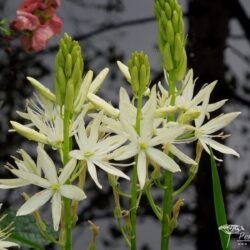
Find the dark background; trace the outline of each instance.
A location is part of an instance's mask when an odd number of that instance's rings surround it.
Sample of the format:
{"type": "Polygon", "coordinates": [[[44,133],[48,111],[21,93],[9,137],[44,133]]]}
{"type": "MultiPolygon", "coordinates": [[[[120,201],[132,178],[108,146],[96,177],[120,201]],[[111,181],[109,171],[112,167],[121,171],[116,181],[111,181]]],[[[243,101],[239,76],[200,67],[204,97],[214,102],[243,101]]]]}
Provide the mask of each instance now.
{"type": "MultiPolygon", "coordinates": [[[[20,135],[12,133],[7,133],[9,126],[9,120],[17,120],[16,110],[22,110],[25,105],[25,98],[32,96],[32,90],[25,80],[26,75],[35,77],[52,89],[53,77],[54,59],[57,49],[57,43],[64,32],[68,33],[80,42],[83,49],[85,61],[85,69],[93,69],[96,74],[104,67],[110,67],[109,78],[105,82],[100,94],[117,106],[119,87],[128,87],[117,69],[116,60],[127,62],[131,52],[135,50],[143,50],[149,55],[152,66],[152,84],[163,78],[160,63],[160,56],[157,50],[157,35],[156,24],[153,14],[153,0],[136,0],[132,1],[118,0],[62,0],[62,5],[59,10],[59,16],[63,19],[64,27],[61,35],[51,40],[46,50],[40,53],[30,54],[23,53],[18,41],[13,41],[10,47],[2,38],[0,42],[0,99],[2,103],[0,114],[0,153],[1,165],[8,161],[18,148],[25,147],[29,152],[34,153],[34,149],[27,144],[20,135]]],[[[243,225],[246,231],[250,233],[250,200],[249,167],[250,157],[249,152],[250,128],[249,124],[250,116],[250,67],[250,2],[246,0],[181,0],[184,11],[187,35],[188,65],[193,68],[195,76],[199,78],[197,82],[198,89],[203,83],[219,80],[211,98],[215,101],[225,98],[230,99],[220,112],[242,111],[242,115],[227,128],[227,132],[233,134],[225,143],[236,149],[241,155],[240,160],[230,156],[224,156],[224,162],[219,167],[228,216],[229,223],[243,225]]],[[[217,226],[216,226],[213,206],[209,158],[204,155],[199,173],[193,185],[188,188],[181,196],[185,201],[185,205],[182,209],[178,227],[174,232],[171,242],[171,249],[200,250],[220,249],[217,226]]],[[[81,207],[79,222],[79,227],[75,233],[75,249],[85,249],[90,236],[87,220],[91,219],[101,227],[101,233],[98,239],[98,250],[126,249],[113,217],[111,191],[103,178],[104,190],[98,191],[91,181],[87,186],[86,191],[88,198],[81,207]]],[[[148,250],[156,250],[160,248],[160,225],[151,212],[147,202],[143,201],[144,205],[139,208],[138,225],[138,237],[139,249],[148,250]]],[[[0,18],[7,17],[12,20],[21,1],[14,0],[4,1],[0,0],[0,18]]],[[[1,202],[18,208],[23,201],[19,196],[22,190],[14,191],[1,191],[1,202]]],[[[232,237],[232,249],[250,249],[250,243],[246,246],[237,246],[237,238],[232,237]]],[[[177,187],[187,178],[187,169],[183,169],[183,176],[174,181],[177,187]]],[[[156,197],[160,203],[162,196],[161,192],[156,192],[156,197]]],[[[6,171],[1,170],[2,176],[6,176],[6,171]]]]}

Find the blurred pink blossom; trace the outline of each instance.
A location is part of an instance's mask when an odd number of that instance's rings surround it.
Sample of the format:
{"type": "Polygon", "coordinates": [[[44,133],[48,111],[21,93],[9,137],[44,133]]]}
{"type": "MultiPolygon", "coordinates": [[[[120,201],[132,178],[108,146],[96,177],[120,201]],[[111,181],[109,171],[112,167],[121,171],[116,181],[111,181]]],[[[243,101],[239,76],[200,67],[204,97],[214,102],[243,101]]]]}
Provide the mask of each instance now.
{"type": "Polygon", "coordinates": [[[57,9],[60,5],[60,0],[24,0],[20,7],[17,11],[17,16],[15,20],[11,24],[11,28],[20,34],[21,43],[23,47],[26,52],[36,52],[45,49],[49,39],[53,36],[60,33],[62,26],[63,22],[55,13],[57,9]]]}

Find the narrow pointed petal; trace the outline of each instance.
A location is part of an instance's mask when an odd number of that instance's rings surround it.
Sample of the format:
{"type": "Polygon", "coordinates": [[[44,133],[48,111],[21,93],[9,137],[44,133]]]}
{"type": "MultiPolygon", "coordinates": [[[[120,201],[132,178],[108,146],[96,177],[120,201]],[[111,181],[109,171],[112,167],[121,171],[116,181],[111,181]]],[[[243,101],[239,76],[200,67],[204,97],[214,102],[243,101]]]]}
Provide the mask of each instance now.
{"type": "Polygon", "coordinates": [[[167,155],[161,151],[157,149],[153,148],[148,148],[146,151],[146,152],[151,160],[152,160],[158,164],[162,167],[172,172],[177,172],[181,171],[180,168],[176,162],[171,158],[167,155]]]}
{"type": "Polygon", "coordinates": [[[117,61],[117,64],[120,70],[128,82],[131,82],[131,78],[128,67],[120,61],[117,61]]]}
{"type": "Polygon", "coordinates": [[[16,243],[8,241],[2,241],[1,239],[0,244],[0,249],[3,250],[1,249],[6,249],[10,247],[18,247],[20,246],[16,243]]]}
{"type": "Polygon", "coordinates": [[[91,84],[89,88],[89,93],[96,93],[99,89],[103,83],[109,71],[109,69],[108,68],[104,68],[95,78],[91,84]]]}
{"type": "Polygon", "coordinates": [[[193,72],[193,71],[191,68],[186,75],[184,79],[183,86],[184,84],[184,91],[183,89],[182,95],[185,100],[189,100],[190,101],[192,99],[194,90],[193,72]]]}
{"type": "Polygon", "coordinates": [[[43,205],[50,199],[53,194],[53,191],[51,190],[44,190],[42,191],[37,193],[29,199],[21,206],[17,212],[16,216],[20,216],[29,214],[40,208],[43,205]]]}
{"type": "Polygon", "coordinates": [[[51,201],[52,205],[52,212],[53,226],[55,231],[58,231],[61,217],[62,204],[61,197],[59,192],[55,192],[53,196],[51,201]]]}
{"type": "Polygon", "coordinates": [[[27,181],[19,178],[16,178],[12,179],[0,179],[0,189],[8,189],[20,187],[25,186],[30,184],[31,183],[27,181]]]}
{"type": "Polygon", "coordinates": [[[124,178],[130,180],[130,178],[120,170],[110,165],[100,161],[95,160],[97,161],[93,161],[95,165],[96,165],[106,172],[116,176],[124,178]]]}
{"type": "Polygon", "coordinates": [[[169,151],[183,162],[187,164],[196,165],[198,164],[195,161],[185,154],[180,150],[172,144],[169,147],[169,151]]]}
{"type": "Polygon", "coordinates": [[[201,127],[205,132],[206,130],[206,134],[211,134],[225,127],[235,119],[240,113],[241,112],[232,112],[230,113],[221,115],[209,121],[204,125],[201,127]]]}
{"type": "Polygon", "coordinates": [[[76,161],[77,163],[76,159],[71,159],[64,167],[58,179],[60,184],[64,184],[69,178],[71,174],[74,170],[76,166],[76,161]]]}
{"type": "Polygon", "coordinates": [[[61,185],[60,192],[62,196],[70,199],[79,201],[85,199],[86,197],[85,193],[79,188],[77,186],[69,185],[63,185],[62,187],[61,185]]]}
{"type": "Polygon", "coordinates": [[[238,157],[240,157],[240,156],[236,151],[231,148],[220,143],[210,138],[206,138],[208,137],[204,138],[203,137],[203,141],[211,147],[220,152],[224,154],[229,154],[234,155],[238,157]]]}
{"type": "Polygon", "coordinates": [[[102,117],[103,117],[103,113],[101,111],[94,119],[91,125],[90,136],[89,134],[88,142],[90,145],[90,147],[95,145],[97,143],[99,134],[99,129],[102,117]]]}
{"type": "Polygon", "coordinates": [[[146,181],[147,171],[146,159],[146,155],[144,151],[140,151],[138,155],[138,159],[137,170],[138,178],[141,190],[144,186],[146,181]]]}
{"type": "Polygon", "coordinates": [[[229,99],[226,99],[219,101],[208,105],[207,110],[207,112],[211,112],[215,111],[223,106],[228,100],[229,99]]]}
{"type": "Polygon", "coordinates": [[[99,188],[102,189],[102,185],[100,184],[98,180],[96,168],[92,162],[91,161],[87,161],[87,163],[88,171],[91,177],[99,188]]]}
{"type": "Polygon", "coordinates": [[[138,153],[138,146],[132,143],[129,144],[124,146],[115,151],[114,153],[118,155],[113,159],[115,160],[119,160],[117,161],[124,160],[128,159],[134,156],[138,153]]]}
{"type": "Polygon", "coordinates": [[[204,98],[201,108],[199,117],[196,119],[195,120],[195,125],[198,129],[203,123],[207,112],[207,109],[210,97],[211,96],[208,95],[204,96],[204,98]]]}
{"type": "Polygon", "coordinates": [[[84,160],[85,159],[83,151],[79,150],[73,150],[69,153],[70,157],[80,160],[84,160]]]}
{"type": "Polygon", "coordinates": [[[28,183],[32,184],[45,188],[49,187],[50,185],[49,181],[34,174],[26,172],[27,171],[22,171],[15,169],[14,169],[9,170],[15,175],[20,178],[24,180],[28,183]]]}
{"type": "Polygon", "coordinates": [[[38,154],[37,159],[37,164],[43,171],[45,175],[46,179],[47,179],[52,183],[54,183],[58,181],[56,169],[53,161],[52,160],[42,147],[38,146],[37,149],[38,154]]]}

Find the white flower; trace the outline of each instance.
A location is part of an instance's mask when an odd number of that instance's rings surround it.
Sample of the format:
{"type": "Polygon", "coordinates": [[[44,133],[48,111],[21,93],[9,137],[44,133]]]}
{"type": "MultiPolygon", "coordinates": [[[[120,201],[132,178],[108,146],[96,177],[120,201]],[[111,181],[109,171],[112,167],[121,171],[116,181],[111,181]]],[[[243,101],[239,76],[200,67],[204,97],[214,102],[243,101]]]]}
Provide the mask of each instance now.
{"type": "Polygon", "coordinates": [[[134,128],[135,120],[135,116],[129,111],[136,109],[130,102],[128,97],[123,90],[121,90],[119,107],[120,109],[120,122],[123,127],[123,131],[127,134],[130,142],[117,150],[118,156],[114,159],[119,160],[125,160],[138,154],[137,170],[140,187],[143,188],[147,177],[147,157],[154,162],[158,164],[162,167],[172,172],[177,172],[181,170],[178,165],[171,157],[154,147],[159,145],[168,144],[168,149],[181,159],[190,163],[195,164],[195,162],[171,144],[176,138],[184,133],[185,129],[186,128],[178,126],[167,128],[163,128],[159,129],[157,128],[160,124],[162,120],[155,119],[156,103],[156,91],[154,87],[151,91],[151,95],[148,101],[144,106],[142,110],[142,117],[140,121],[140,133],[138,134],[134,128]]]}
{"type": "MultiPolygon", "coordinates": [[[[0,250],[7,250],[7,248],[12,247],[19,247],[19,245],[13,242],[8,241],[4,240],[6,239],[11,235],[11,231],[15,228],[12,227],[12,223],[10,224],[4,228],[1,228],[0,231],[0,250]]],[[[6,214],[0,217],[0,223],[6,216],[6,214]]],[[[0,208],[1,210],[2,203],[0,203],[0,208]]]]}
{"type": "Polygon", "coordinates": [[[126,140],[125,136],[118,135],[110,136],[106,138],[99,139],[100,125],[102,117],[102,113],[99,113],[94,119],[90,127],[90,131],[88,136],[88,134],[85,127],[83,122],[79,124],[78,132],[75,136],[76,141],[79,147],[79,150],[74,150],[70,152],[70,156],[74,158],[79,160],[86,161],[88,171],[90,175],[98,187],[102,189],[102,187],[98,180],[97,175],[96,166],[97,166],[108,173],[120,177],[122,177],[129,180],[129,177],[113,166],[120,165],[113,163],[109,162],[109,154],[123,144],[126,140]]]}
{"type": "Polygon", "coordinates": [[[44,174],[44,179],[36,174],[19,169],[10,169],[11,172],[19,178],[24,180],[34,185],[44,188],[45,189],[35,194],[22,205],[17,212],[17,216],[26,215],[31,213],[38,209],[43,205],[50,199],[52,198],[51,202],[52,204],[52,216],[53,220],[54,230],[58,230],[61,217],[61,213],[62,205],[61,197],[65,197],[74,200],[82,200],[86,197],[83,191],[77,187],[73,185],[65,184],[74,170],[76,165],[76,160],[72,159],[65,165],[58,178],[56,168],[52,160],[44,150],[39,145],[37,149],[38,153],[37,167],[42,169],[44,174]]]}
{"type": "MultiPolygon", "coordinates": [[[[24,172],[30,173],[34,174],[38,176],[41,176],[41,168],[36,166],[36,164],[33,160],[27,153],[25,150],[21,149],[18,151],[22,157],[23,160],[18,159],[14,157],[15,161],[16,166],[17,164],[18,169],[24,172]]],[[[20,178],[13,178],[11,179],[0,179],[0,188],[3,189],[7,189],[20,187],[25,186],[30,184],[32,183],[28,181],[20,178]]],[[[9,164],[5,165],[11,167],[13,167],[9,164]]],[[[38,164],[39,166],[42,164],[38,164]]]]}

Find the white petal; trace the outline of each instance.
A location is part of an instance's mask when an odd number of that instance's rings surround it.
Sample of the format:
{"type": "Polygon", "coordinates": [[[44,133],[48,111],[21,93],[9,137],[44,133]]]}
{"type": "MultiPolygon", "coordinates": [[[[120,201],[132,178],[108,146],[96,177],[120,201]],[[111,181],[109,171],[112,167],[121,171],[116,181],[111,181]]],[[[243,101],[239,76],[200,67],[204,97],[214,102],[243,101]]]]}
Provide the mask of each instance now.
{"type": "Polygon", "coordinates": [[[200,128],[202,128],[202,130],[206,131],[206,134],[211,134],[217,131],[226,126],[236,118],[240,113],[241,112],[232,112],[230,113],[221,115],[209,121],[204,125],[200,128]]]}
{"type": "Polygon", "coordinates": [[[212,139],[205,137],[204,136],[203,141],[211,147],[220,152],[224,154],[229,154],[234,155],[238,157],[240,157],[240,156],[236,151],[231,148],[220,143],[212,139]]]}
{"type": "Polygon", "coordinates": [[[37,149],[38,154],[37,159],[37,164],[43,171],[45,175],[46,179],[47,179],[52,183],[54,183],[58,181],[56,169],[53,161],[52,160],[42,147],[38,146],[37,149]]]}
{"type": "Polygon", "coordinates": [[[74,159],[71,159],[64,167],[58,179],[60,184],[64,184],[69,178],[71,174],[74,170],[76,166],[76,162],[78,162],[74,159]]]}
{"type": "Polygon", "coordinates": [[[21,206],[17,212],[16,216],[20,216],[29,214],[40,208],[43,205],[50,199],[53,194],[53,191],[51,190],[46,190],[48,189],[41,191],[37,193],[29,199],[21,206]]]}
{"type": "Polygon", "coordinates": [[[15,175],[20,178],[24,180],[28,183],[36,185],[41,187],[46,188],[50,186],[50,184],[46,179],[42,178],[41,177],[34,174],[23,171],[22,171],[15,169],[11,169],[10,171],[15,175]]]}
{"type": "Polygon", "coordinates": [[[172,144],[168,147],[168,148],[171,153],[177,157],[183,162],[187,164],[197,165],[197,163],[195,161],[185,154],[180,150],[172,144]]]}
{"type": "Polygon", "coordinates": [[[131,179],[120,170],[112,166],[107,163],[106,163],[99,161],[96,160],[92,162],[103,170],[106,171],[106,172],[116,176],[122,177],[129,180],[131,179]]]}
{"type": "Polygon", "coordinates": [[[228,99],[224,99],[224,100],[219,101],[215,103],[209,104],[207,108],[207,112],[212,112],[220,108],[226,103],[228,99]]]}
{"type": "Polygon", "coordinates": [[[104,81],[109,71],[109,69],[108,68],[104,68],[95,78],[91,84],[89,88],[89,92],[92,93],[96,93],[104,81]]]}
{"type": "Polygon", "coordinates": [[[125,160],[130,158],[134,156],[138,153],[138,146],[132,143],[129,144],[124,146],[119,148],[119,149],[114,152],[114,154],[118,154],[117,155],[114,159],[119,161],[121,160],[125,160]]]}
{"type": "Polygon", "coordinates": [[[146,159],[146,155],[144,151],[140,151],[138,155],[137,171],[139,183],[140,185],[140,187],[142,190],[145,184],[147,172],[146,159]]]}
{"type": "Polygon", "coordinates": [[[69,185],[63,185],[62,187],[61,185],[60,191],[61,195],[65,197],[70,199],[79,201],[85,199],[86,197],[85,193],[79,188],[77,186],[69,185]]]}
{"type": "Polygon", "coordinates": [[[103,114],[101,111],[94,119],[90,126],[91,128],[89,137],[88,142],[90,145],[90,147],[94,146],[97,143],[99,134],[99,129],[100,125],[103,115],[103,114]]]}
{"type": "Polygon", "coordinates": [[[55,192],[53,196],[51,201],[52,205],[52,212],[53,226],[55,231],[58,231],[61,217],[62,204],[61,197],[59,192],[55,192]]]}
{"type": "Polygon", "coordinates": [[[0,240],[0,248],[1,250],[9,247],[18,247],[20,246],[16,243],[8,241],[4,241],[0,240]]]}
{"type": "Polygon", "coordinates": [[[117,64],[120,70],[128,82],[131,82],[131,78],[128,67],[120,61],[117,61],[117,64]]]}
{"type": "Polygon", "coordinates": [[[0,179],[0,189],[7,189],[20,187],[25,186],[30,184],[31,183],[27,181],[19,178],[16,178],[12,179],[0,179]]]}
{"type": "Polygon", "coordinates": [[[84,160],[85,159],[83,151],[79,150],[73,150],[69,153],[70,157],[80,160],[84,160]]]}
{"type": "Polygon", "coordinates": [[[96,168],[92,162],[91,161],[87,161],[87,163],[88,171],[91,177],[99,188],[102,189],[102,186],[99,182],[97,176],[96,168]]]}
{"type": "Polygon", "coordinates": [[[172,172],[177,172],[181,171],[177,163],[171,158],[167,155],[161,151],[157,149],[153,148],[148,148],[146,151],[146,152],[151,160],[152,160],[158,164],[162,167],[172,172]]]}
{"type": "Polygon", "coordinates": [[[191,100],[193,96],[194,88],[193,74],[193,70],[191,68],[187,73],[185,77],[183,82],[184,88],[182,94],[183,98],[188,101],[192,101],[191,100]]]}
{"type": "Polygon", "coordinates": [[[196,119],[195,120],[195,125],[198,129],[203,123],[207,112],[208,102],[209,104],[210,95],[206,95],[206,97],[205,95],[202,103],[199,117],[196,119]]]}

